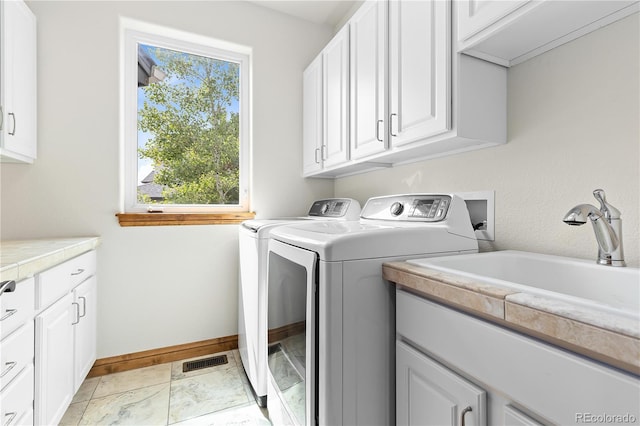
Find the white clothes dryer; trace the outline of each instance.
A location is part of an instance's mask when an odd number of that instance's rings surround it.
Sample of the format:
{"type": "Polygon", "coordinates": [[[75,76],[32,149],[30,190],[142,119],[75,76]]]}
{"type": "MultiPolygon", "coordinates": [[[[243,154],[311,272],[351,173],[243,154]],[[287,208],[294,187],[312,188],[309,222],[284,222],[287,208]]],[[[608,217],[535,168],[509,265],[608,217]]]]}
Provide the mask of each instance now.
{"type": "Polygon", "coordinates": [[[395,425],[394,395],[395,383],[395,294],[393,286],[382,278],[382,262],[477,252],[478,246],[465,201],[455,194],[411,194],[371,198],[364,207],[359,221],[306,223],[300,222],[279,227],[272,231],[269,243],[268,266],[269,317],[268,332],[268,401],[270,417],[274,424],[314,425],[395,425]]]}
{"type": "Polygon", "coordinates": [[[251,384],[257,402],[261,407],[266,407],[267,391],[267,300],[266,279],[268,240],[271,231],[279,226],[305,220],[337,221],[358,220],[361,208],[357,200],[343,198],[316,200],[311,206],[307,216],[275,219],[256,219],[243,222],[239,228],[240,269],[239,273],[238,316],[238,346],[243,366],[251,384]]]}

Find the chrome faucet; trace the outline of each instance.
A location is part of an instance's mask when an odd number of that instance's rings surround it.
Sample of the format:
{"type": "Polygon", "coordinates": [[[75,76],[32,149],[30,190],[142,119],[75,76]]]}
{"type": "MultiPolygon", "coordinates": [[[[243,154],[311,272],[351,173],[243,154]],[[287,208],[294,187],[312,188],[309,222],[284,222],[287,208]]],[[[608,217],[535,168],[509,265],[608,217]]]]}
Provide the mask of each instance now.
{"type": "Polygon", "coordinates": [[[571,209],[565,216],[563,221],[569,225],[578,226],[585,224],[587,218],[591,219],[599,249],[597,263],[599,264],[613,266],[626,266],[624,259],[622,237],[621,215],[619,210],[607,203],[603,189],[597,189],[593,191],[594,197],[599,201],[600,205],[599,209],[592,205],[588,204],[580,204],[571,209]]]}

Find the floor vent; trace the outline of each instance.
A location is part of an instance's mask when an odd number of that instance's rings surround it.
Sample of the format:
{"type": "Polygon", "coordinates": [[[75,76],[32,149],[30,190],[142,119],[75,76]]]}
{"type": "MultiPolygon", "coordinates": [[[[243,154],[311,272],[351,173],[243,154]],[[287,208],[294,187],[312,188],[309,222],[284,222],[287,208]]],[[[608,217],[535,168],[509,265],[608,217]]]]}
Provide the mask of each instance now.
{"type": "Polygon", "coordinates": [[[188,372],[211,367],[226,364],[228,363],[227,355],[222,355],[220,356],[215,356],[203,359],[192,361],[184,362],[182,372],[188,372]]]}
{"type": "Polygon", "coordinates": [[[272,355],[282,350],[280,342],[275,344],[273,344],[268,347],[268,355],[272,355]]]}

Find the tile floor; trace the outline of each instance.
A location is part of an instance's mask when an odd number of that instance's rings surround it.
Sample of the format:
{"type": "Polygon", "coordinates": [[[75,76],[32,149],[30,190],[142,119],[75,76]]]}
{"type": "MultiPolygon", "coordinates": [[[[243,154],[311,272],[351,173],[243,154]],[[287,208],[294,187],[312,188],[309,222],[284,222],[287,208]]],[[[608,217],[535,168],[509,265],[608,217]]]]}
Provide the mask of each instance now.
{"type": "Polygon", "coordinates": [[[251,389],[242,367],[238,350],[219,353],[215,355],[227,355],[228,364],[182,373],[182,365],[185,360],[169,363],[88,379],[82,384],[60,424],[65,425],[182,425],[229,425],[266,426],[270,425],[266,411],[258,407],[251,393],[251,389]]]}

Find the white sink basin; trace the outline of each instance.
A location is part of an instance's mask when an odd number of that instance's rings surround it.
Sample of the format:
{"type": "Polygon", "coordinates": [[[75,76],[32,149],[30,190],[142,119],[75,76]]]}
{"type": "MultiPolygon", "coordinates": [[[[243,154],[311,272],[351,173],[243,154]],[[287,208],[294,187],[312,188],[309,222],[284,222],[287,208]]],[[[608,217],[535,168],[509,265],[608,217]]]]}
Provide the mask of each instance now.
{"type": "Polygon", "coordinates": [[[640,269],[625,267],[615,267],[599,265],[592,261],[516,251],[497,251],[493,252],[454,256],[428,258],[409,261],[409,263],[466,277],[491,285],[571,303],[606,312],[633,318],[640,318],[640,269]]]}

